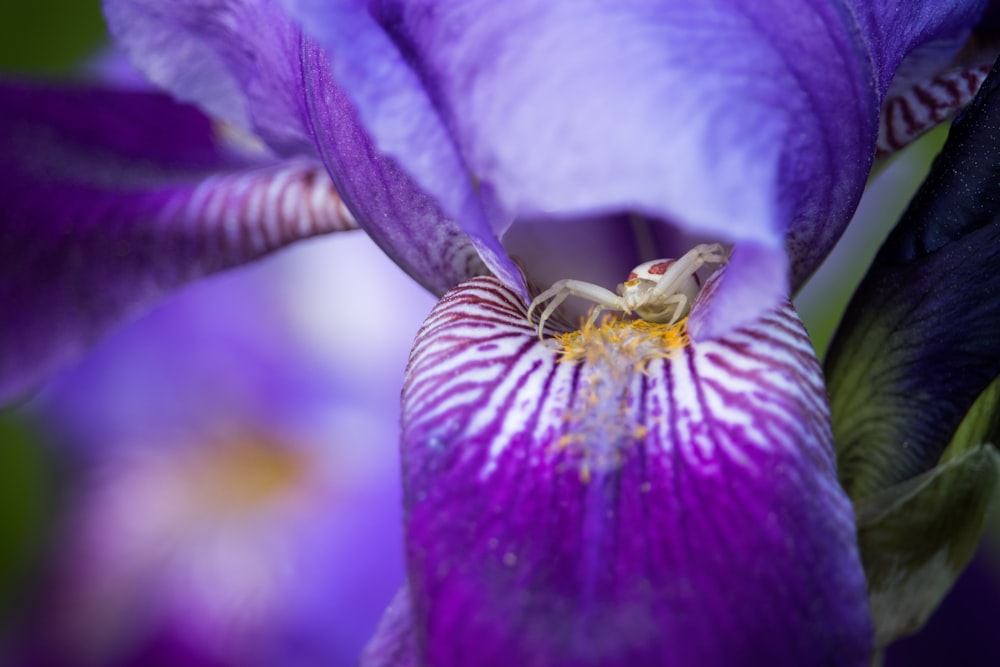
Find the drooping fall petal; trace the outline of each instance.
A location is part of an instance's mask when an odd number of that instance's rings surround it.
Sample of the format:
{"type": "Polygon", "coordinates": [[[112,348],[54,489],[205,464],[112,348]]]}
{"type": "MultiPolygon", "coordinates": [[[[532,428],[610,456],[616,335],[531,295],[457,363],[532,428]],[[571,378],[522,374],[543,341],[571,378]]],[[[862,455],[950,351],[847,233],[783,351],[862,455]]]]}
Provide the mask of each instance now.
{"type": "Polygon", "coordinates": [[[297,240],[324,233],[357,227],[318,161],[306,159],[279,161],[226,142],[225,131],[195,109],[156,93],[120,92],[82,88],[59,90],[6,83],[0,89],[0,261],[0,399],[9,399],[32,388],[47,374],[82,351],[108,327],[172,288],[213,272],[245,263],[297,240]]]}
{"type": "MultiPolygon", "coordinates": [[[[836,481],[826,402],[819,368],[800,322],[787,305],[720,340],[691,344],[680,329],[634,323],[590,328],[564,339],[564,359],[539,340],[516,295],[494,278],[473,280],[446,296],[425,322],[414,346],[403,395],[403,446],[412,629],[397,620],[382,627],[405,641],[415,641],[422,665],[539,665],[782,664],[865,665],[871,641],[863,578],[856,550],[851,506],[836,481]]],[[[405,648],[377,636],[369,652],[379,646],[385,665],[407,664],[390,658],[405,648]]],[[[715,297],[716,279],[703,290],[702,301],[715,297]]]]}

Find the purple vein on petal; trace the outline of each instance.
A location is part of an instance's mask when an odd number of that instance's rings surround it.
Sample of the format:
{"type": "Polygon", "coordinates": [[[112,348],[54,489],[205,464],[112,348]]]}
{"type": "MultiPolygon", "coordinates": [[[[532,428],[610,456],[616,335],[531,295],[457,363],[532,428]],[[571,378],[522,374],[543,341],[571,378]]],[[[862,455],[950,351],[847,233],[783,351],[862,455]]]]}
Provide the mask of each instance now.
{"type": "Polygon", "coordinates": [[[880,116],[877,157],[885,157],[903,148],[924,133],[950,118],[972,101],[991,69],[991,64],[981,64],[968,67],[960,67],[936,74],[926,80],[915,82],[899,89],[892,89],[884,102],[880,116]]]}

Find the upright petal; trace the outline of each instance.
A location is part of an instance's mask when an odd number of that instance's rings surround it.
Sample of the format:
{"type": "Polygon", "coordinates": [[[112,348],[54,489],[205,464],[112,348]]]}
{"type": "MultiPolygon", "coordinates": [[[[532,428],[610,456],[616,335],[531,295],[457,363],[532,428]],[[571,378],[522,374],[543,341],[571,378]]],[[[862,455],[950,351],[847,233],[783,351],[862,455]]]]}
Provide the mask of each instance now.
{"type": "MultiPolygon", "coordinates": [[[[597,3],[526,0],[454,4],[422,2],[361,3],[344,0],[284,0],[329,52],[334,78],[345,88],[378,149],[396,160],[454,219],[466,219],[470,192],[482,200],[499,235],[511,221],[548,222],[630,210],[689,234],[771,249],[757,254],[769,275],[791,270],[793,286],[800,284],[832,246],[850,217],[871,164],[880,99],[900,58],[922,42],[975,23],[981,1],[917,2],[898,12],[896,4],[810,0],[597,3]],[[787,237],[793,260],[789,268],[779,255],[787,237]]],[[[759,310],[778,303],[787,291],[781,283],[761,282],[759,310]]],[[[730,290],[751,281],[750,265],[730,272],[730,290]]],[[[719,333],[740,322],[738,315],[718,315],[719,333]]],[[[672,256],[659,247],[653,256],[672,256]]]]}
{"type": "Polygon", "coordinates": [[[303,237],[356,227],[319,162],[305,159],[277,162],[235,151],[218,127],[196,110],[154,93],[129,93],[87,89],[55,90],[8,84],[0,86],[0,266],[0,309],[4,319],[0,335],[0,401],[30,389],[48,373],[79,353],[113,323],[164,293],[194,278],[253,260],[303,237]]]}
{"type": "MultiPolygon", "coordinates": [[[[520,272],[488,226],[480,210],[457,219],[448,215],[443,202],[428,195],[395,160],[379,152],[359,120],[354,105],[331,75],[327,54],[313,43],[303,48],[302,61],[308,72],[306,81],[309,106],[320,152],[338,188],[368,234],[407,272],[438,297],[457,284],[483,273],[483,265],[510,285],[518,287],[527,295],[520,272]]],[[[469,198],[466,205],[475,208],[478,202],[469,198]]]]}
{"type": "MultiPolygon", "coordinates": [[[[717,341],[689,343],[681,328],[637,323],[592,327],[563,338],[562,356],[539,341],[516,295],[494,279],[476,279],[448,294],[425,322],[413,350],[403,394],[403,446],[409,571],[415,643],[426,665],[540,666],[601,665],[866,665],[870,654],[871,633],[850,505],[837,482],[822,376],[801,323],[787,304],[717,341]]],[[[397,620],[386,629],[408,643],[412,634],[397,620]]],[[[716,293],[710,282],[701,301],[716,293]]],[[[394,655],[380,639],[381,655],[394,655]]]]}

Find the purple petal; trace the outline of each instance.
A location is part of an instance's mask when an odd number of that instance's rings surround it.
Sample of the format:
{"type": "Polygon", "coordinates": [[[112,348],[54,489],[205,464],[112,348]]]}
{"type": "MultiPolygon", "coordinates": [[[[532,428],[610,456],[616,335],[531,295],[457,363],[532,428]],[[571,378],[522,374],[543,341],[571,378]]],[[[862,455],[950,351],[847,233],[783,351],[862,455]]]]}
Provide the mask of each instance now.
{"type": "MultiPolygon", "coordinates": [[[[467,229],[472,183],[488,211],[498,206],[493,229],[502,234],[509,220],[544,222],[630,210],[694,235],[779,250],[788,236],[793,286],[800,284],[826,254],[850,218],[871,163],[879,102],[901,57],[925,41],[972,25],[983,3],[966,0],[910,3],[904,13],[893,3],[852,2],[849,7],[817,0],[629,3],[516,2],[443,5],[424,2],[366,3],[342,1],[284,0],[287,6],[330,53],[334,77],[346,90],[379,150],[390,156],[467,229]]],[[[749,262],[742,271],[732,268],[730,290],[753,274],[749,262]]],[[[774,288],[756,299],[761,310],[777,303],[774,288]]],[[[786,264],[771,262],[763,270],[772,275],[786,264]]],[[[735,314],[720,326],[742,322],[735,314]]],[[[530,278],[538,267],[525,266],[530,278]]]]}
{"type": "MultiPolygon", "coordinates": [[[[64,459],[73,463],[61,488],[66,490],[45,576],[50,586],[30,588],[32,607],[5,626],[4,639],[32,641],[63,657],[89,657],[53,664],[125,667],[107,655],[124,652],[151,632],[174,631],[197,652],[222,660],[227,667],[353,666],[387,602],[404,581],[401,494],[398,469],[398,390],[412,335],[430,308],[431,298],[399,272],[361,233],[296,245],[274,258],[201,281],[167,298],[148,313],[110,333],[80,362],[45,387],[20,414],[43,428],[64,459]],[[401,332],[385,332],[390,315],[363,307],[341,287],[357,287],[361,275],[367,293],[410,297],[390,309],[401,332]],[[394,339],[403,344],[389,349],[368,349],[394,339]],[[323,313],[340,318],[333,335],[323,313]],[[309,289],[310,278],[326,278],[323,288],[309,289]],[[353,272],[354,282],[337,282],[342,273],[353,272]]],[[[0,640],[0,663],[6,667],[38,667],[34,662],[5,662],[6,643],[0,640]]],[[[195,666],[194,658],[170,663],[175,667],[195,666]]],[[[137,660],[132,667],[148,667],[154,663],[137,660]]]]}
{"type": "MultiPolygon", "coordinates": [[[[369,235],[408,273],[435,294],[440,295],[460,283],[484,272],[483,265],[511,286],[515,286],[527,295],[519,269],[506,254],[480,211],[460,218],[462,226],[442,208],[448,201],[435,201],[392,159],[378,152],[366,130],[360,125],[354,106],[330,75],[327,54],[313,45],[303,47],[302,61],[309,74],[307,80],[310,107],[321,153],[339,191],[369,235]]],[[[474,207],[477,202],[469,200],[468,205],[474,207]]]]}
{"type": "MultiPolygon", "coordinates": [[[[413,351],[403,394],[403,439],[409,568],[416,641],[425,664],[436,665],[715,665],[764,664],[867,665],[872,642],[864,580],[855,543],[852,509],[836,479],[831,431],[821,373],[801,323],[788,304],[718,340],[676,347],[668,357],[637,361],[627,346],[608,347],[583,361],[557,361],[555,351],[540,343],[516,294],[494,279],[476,279],[448,294],[426,320],[413,351]]],[[[716,293],[711,282],[694,310],[716,293]]]]}
{"type": "MultiPolygon", "coordinates": [[[[513,286],[521,283],[520,274],[493,234],[467,177],[455,193],[464,197],[462,216],[447,215],[448,209],[420,189],[392,160],[374,150],[366,131],[359,124],[352,104],[331,76],[327,55],[305,38],[277,2],[240,0],[187,0],[165,4],[151,0],[105,0],[109,23],[118,43],[147,76],[179,97],[263,139],[271,148],[284,155],[314,155],[314,134],[320,138],[319,148],[349,206],[376,241],[410,274],[438,295],[488,268],[513,286]]],[[[352,53],[364,54],[364,40],[353,39],[352,53]]],[[[442,161],[432,166],[441,172],[449,167],[442,161]]],[[[411,109],[399,112],[417,118],[411,109]]]]}
{"type": "Polygon", "coordinates": [[[103,0],[109,28],[117,43],[152,81],[170,91],[180,100],[196,104],[210,115],[227,121],[262,138],[272,148],[283,155],[311,155],[315,151],[306,117],[299,52],[301,48],[301,32],[275,2],[243,0],[103,0]]]}
{"type": "Polygon", "coordinates": [[[360,660],[359,667],[415,667],[419,664],[418,653],[413,634],[413,610],[408,586],[399,591],[386,611],[375,635],[365,649],[360,660]]]}
{"type": "MultiPolygon", "coordinates": [[[[361,127],[375,137],[374,146],[399,164],[440,206],[444,215],[458,221],[470,233],[483,232],[485,213],[477,197],[470,173],[422,85],[418,73],[414,72],[380,25],[359,2],[290,1],[284,3],[294,15],[316,17],[315,25],[322,25],[319,42],[326,50],[336,44],[336,51],[317,53],[317,60],[330,62],[331,80],[317,87],[314,95],[341,87],[349,92],[342,103],[335,105],[357,115],[361,127]]],[[[338,131],[334,125],[330,139],[336,144],[338,131]]],[[[332,151],[346,152],[333,145],[332,151]]]]}
{"type": "Polygon", "coordinates": [[[167,291],[197,277],[244,263],[302,238],[356,226],[318,162],[307,160],[279,162],[251,159],[226,149],[210,120],[197,111],[154,93],[129,93],[82,89],[58,91],[5,84],[0,90],[0,238],[0,311],[5,315],[0,342],[0,398],[8,399],[29,389],[57,366],[78,354],[110,325],[167,291]]]}

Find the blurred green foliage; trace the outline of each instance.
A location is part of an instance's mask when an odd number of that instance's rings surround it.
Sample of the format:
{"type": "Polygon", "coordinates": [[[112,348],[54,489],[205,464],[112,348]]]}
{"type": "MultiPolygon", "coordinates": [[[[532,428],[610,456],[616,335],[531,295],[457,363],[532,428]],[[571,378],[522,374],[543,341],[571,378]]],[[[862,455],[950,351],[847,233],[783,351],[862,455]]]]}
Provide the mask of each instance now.
{"type": "Polygon", "coordinates": [[[10,612],[28,583],[28,576],[37,565],[44,550],[45,528],[53,510],[55,471],[51,459],[34,434],[22,423],[9,414],[0,413],[0,616],[10,612]]]}
{"type": "MultiPolygon", "coordinates": [[[[0,412],[0,615],[16,613],[18,601],[45,551],[46,532],[55,511],[57,492],[57,470],[50,453],[39,438],[22,419],[9,412],[0,412]]],[[[100,0],[37,0],[33,2],[5,0],[0,3],[0,76],[60,76],[69,74],[76,64],[99,50],[106,40],[100,0]]]]}
{"type": "Polygon", "coordinates": [[[4,0],[0,5],[0,69],[5,74],[64,74],[83,58],[95,52],[106,40],[100,0],[36,0],[29,2],[22,0],[4,0]]]}

